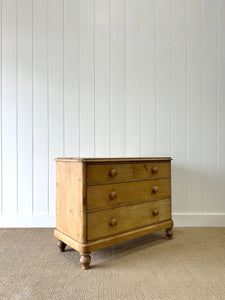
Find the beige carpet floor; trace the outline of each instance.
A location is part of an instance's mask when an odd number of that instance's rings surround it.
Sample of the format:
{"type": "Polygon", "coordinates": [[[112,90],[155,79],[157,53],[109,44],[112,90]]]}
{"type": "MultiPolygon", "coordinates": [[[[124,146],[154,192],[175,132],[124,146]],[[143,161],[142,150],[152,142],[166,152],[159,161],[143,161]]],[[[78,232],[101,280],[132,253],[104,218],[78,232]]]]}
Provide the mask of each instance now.
{"type": "Polygon", "coordinates": [[[79,300],[92,299],[177,299],[192,299],[201,300],[225,299],[225,228],[174,228],[174,240],[168,241],[162,231],[127,242],[92,252],[91,270],[83,271],[80,266],[78,253],[67,246],[67,252],[60,253],[56,245],[56,241],[53,235],[53,229],[0,229],[0,299],[75,299],[79,300]]]}

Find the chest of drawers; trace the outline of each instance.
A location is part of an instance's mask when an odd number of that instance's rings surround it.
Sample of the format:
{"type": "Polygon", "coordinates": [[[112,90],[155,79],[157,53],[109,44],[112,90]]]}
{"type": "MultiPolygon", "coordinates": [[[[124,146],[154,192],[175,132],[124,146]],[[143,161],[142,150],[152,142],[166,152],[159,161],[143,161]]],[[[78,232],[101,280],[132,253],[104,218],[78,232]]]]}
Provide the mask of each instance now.
{"type": "Polygon", "coordinates": [[[63,252],[67,244],[68,245],[81,253],[80,261],[83,269],[88,269],[91,259],[89,252],[105,247],[160,230],[165,229],[168,239],[172,238],[172,231],[173,223],[171,215],[171,158],[91,158],[93,159],[58,158],[56,161],[56,227],[54,234],[58,241],[58,248],[63,252]]]}

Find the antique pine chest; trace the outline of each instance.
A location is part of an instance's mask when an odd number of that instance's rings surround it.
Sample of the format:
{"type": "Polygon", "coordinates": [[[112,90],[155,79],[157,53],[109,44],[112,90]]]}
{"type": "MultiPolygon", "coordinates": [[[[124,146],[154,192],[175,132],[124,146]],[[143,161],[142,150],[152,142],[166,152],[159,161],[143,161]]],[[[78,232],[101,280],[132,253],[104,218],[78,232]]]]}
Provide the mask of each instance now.
{"type": "Polygon", "coordinates": [[[167,237],[171,240],[173,223],[171,215],[171,158],[166,158],[161,158],[60,158],[56,159],[56,227],[54,234],[58,240],[58,244],[60,251],[64,251],[67,245],[79,251],[81,256],[80,260],[83,269],[88,269],[91,259],[89,252],[105,247],[160,230],[165,229],[167,237]]]}

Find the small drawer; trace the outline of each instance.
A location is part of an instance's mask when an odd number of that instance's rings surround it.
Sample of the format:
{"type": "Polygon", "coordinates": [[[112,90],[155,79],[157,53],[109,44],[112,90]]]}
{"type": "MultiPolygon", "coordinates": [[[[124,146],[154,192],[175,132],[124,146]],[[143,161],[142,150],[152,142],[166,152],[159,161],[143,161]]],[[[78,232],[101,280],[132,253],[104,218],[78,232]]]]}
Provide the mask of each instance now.
{"type": "Polygon", "coordinates": [[[134,205],[95,212],[89,213],[87,215],[87,230],[88,240],[94,240],[108,236],[117,234],[126,231],[142,227],[171,219],[171,215],[170,211],[171,207],[170,199],[164,199],[166,200],[161,200],[134,205]]]}
{"type": "Polygon", "coordinates": [[[88,185],[95,184],[110,183],[128,181],[133,179],[133,164],[116,164],[98,165],[92,164],[94,165],[88,165],[87,168],[87,183],[88,185]]]}
{"type": "Polygon", "coordinates": [[[87,210],[96,209],[102,209],[109,208],[126,204],[151,201],[152,200],[169,198],[171,193],[170,178],[166,179],[147,180],[132,182],[105,185],[87,186],[87,210]]]}
{"type": "Polygon", "coordinates": [[[145,179],[150,178],[148,179],[159,178],[163,178],[170,177],[171,175],[171,166],[170,162],[148,162],[146,163],[134,163],[134,178],[137,179],[145,179]]]}

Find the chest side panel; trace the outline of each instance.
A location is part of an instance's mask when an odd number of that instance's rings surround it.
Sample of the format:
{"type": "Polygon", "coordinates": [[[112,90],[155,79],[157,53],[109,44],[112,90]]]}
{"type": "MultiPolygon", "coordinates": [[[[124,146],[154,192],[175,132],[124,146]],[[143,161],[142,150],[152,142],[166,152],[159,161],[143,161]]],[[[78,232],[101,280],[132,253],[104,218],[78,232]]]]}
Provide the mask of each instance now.
{"type": "Polygon", "coordinates": [[[81,163],[65,162],[58,161],[56,164],[56,229],[81,243],[86,243],[86,188],[85,181],[86,173],[85,164],[81,163]]]}

